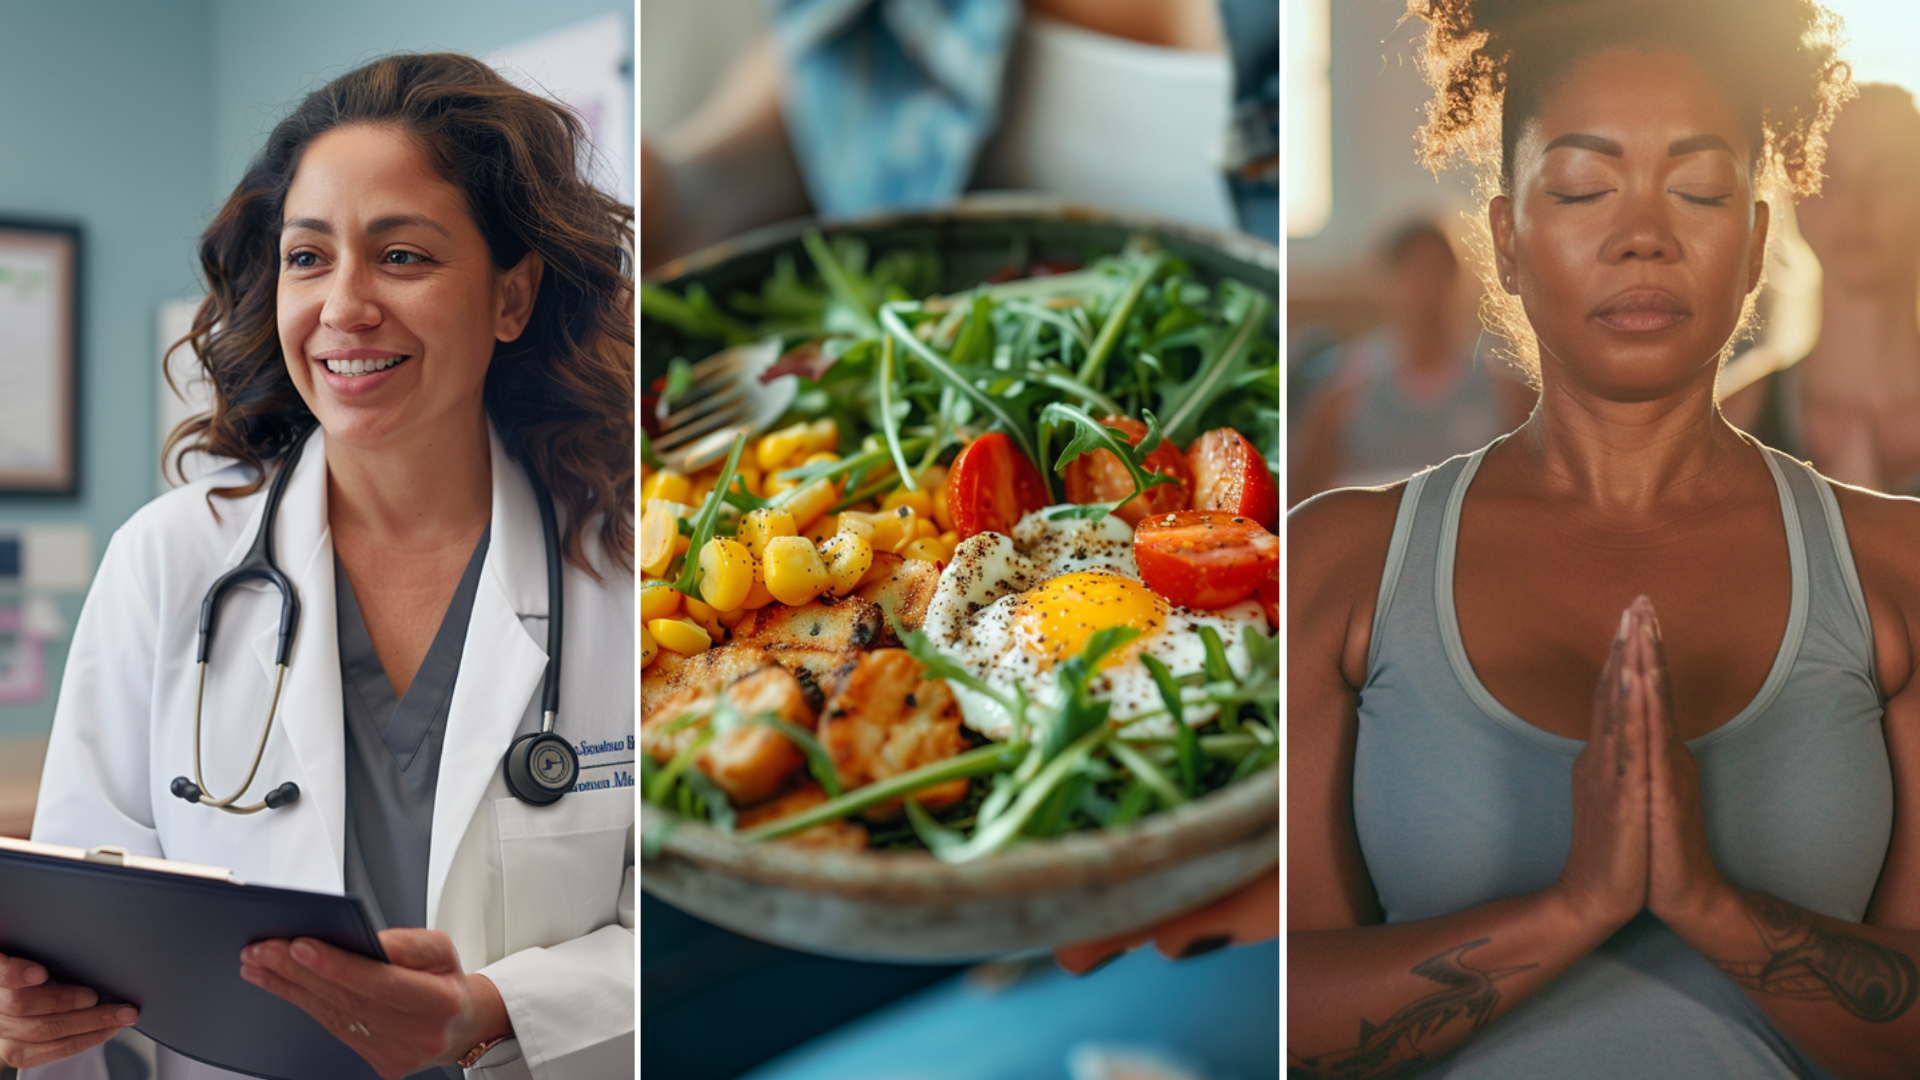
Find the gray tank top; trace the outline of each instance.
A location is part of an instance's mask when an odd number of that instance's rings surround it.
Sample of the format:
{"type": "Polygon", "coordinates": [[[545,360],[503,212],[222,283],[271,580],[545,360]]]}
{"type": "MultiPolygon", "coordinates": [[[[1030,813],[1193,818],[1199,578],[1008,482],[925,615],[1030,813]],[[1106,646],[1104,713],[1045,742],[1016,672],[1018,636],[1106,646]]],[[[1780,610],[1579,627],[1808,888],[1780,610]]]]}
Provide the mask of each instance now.
{"type": "MultiPolygon", "coordinates": [[[[1453,604],[1453,569],[1462,501],[1486,449],[1434,466],[1410,480],[1398,511],[1373,624],[1367,679],[1360,696],[1354,770],[1354,817],[1363,855],[1388,923],[1433,917],[1544,887],[1556,880],[1571,844],[1571,765],[1584,743],[1537,728],[1498,703],[1468,663],[1453,604]]],[[[1776,483],[1787,531],[1792,580],[1788,626],[1769,674],[1754,700],[1723,726],[1688,743],[1701,771],[1705,822],[1716,864],[1726,879],[1840,919],[1861,921],[1885,860],[1892,826],[1893,795],[1867,611],[1837,505],[1826,481],[1786,455],[1760,448],[1776,483]]],[[[1731,980],[1653,917],[1644,914],[1421,1076],[1459,1078],[1771,1078],[1828,1076],[1786,1040],[1731,980]]]]}

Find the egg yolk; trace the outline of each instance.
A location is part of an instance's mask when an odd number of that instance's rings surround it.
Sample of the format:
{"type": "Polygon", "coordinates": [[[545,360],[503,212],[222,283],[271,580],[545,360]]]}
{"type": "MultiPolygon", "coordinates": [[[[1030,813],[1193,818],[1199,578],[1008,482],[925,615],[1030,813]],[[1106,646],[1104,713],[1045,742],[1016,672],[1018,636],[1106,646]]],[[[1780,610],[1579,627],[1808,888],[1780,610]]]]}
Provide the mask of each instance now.
{"type": "Polygon", "coordinates": [[[1127,662],[1146,638],[1161,630],[1167,613],[1167,601],[1140,582],[1111,573],[1084,571],[1058,576],[1023,595],[1015,619],[1017,638],[1024,649],[1040,656],[1045,667],[1079,654],[1093,634],[1105,628],[1125,626],[1139,630],[1140,636],[1105,656],[1099,665],[1102,669],[1127,662]]]}

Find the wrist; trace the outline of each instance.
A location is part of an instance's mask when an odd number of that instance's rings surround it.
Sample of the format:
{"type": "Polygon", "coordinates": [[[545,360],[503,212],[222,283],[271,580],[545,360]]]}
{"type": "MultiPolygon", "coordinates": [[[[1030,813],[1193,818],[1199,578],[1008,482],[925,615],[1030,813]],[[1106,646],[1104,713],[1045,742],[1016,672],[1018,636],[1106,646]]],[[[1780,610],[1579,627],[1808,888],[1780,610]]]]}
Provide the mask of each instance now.
{"type": "Polygon", "coordinates": [[[1684,895],[1671,898],[1657,906],[1650,905],[1653,914],[1683,939],[1699,948],[1704,943],[1725,938],[1729,931],[1740,932],[1749,925],[1742,915],[1743,902],[1737,891],[1716,874],[1684,895]]]}
{"type": "Polygon", "coordinates": [[[1637,915],[1641,909],[1576,891],[1563,882],[1556,882],[1541,892],[1542,899],[1552,920],[1569,931],[1597,942],[1604,940],[1637,915]]]}
{"type": "Polygon", "coordinates": [[[446,1064],[468,1064],[492,1045],[514,1035],[512,1022],[496,986],[483,974],[467,974],[471,1004],[466,1017],[456,1028],[450,1040],[450,1056],[446,1064]]]}

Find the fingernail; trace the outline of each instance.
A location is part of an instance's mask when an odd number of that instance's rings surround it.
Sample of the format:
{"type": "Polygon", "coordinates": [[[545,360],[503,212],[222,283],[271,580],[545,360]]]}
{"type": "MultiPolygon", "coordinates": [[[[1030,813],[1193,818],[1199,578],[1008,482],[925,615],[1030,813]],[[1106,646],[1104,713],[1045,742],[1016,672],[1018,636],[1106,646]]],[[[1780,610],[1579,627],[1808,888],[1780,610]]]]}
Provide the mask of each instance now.
{"type": "Polygon", "coordinates": [[[251,967],[243,966],[240,970],[241,977],[245,980],[256,985],[260,982],[261,974],[258,969],[251,967]]]}
{"type": "Polygon", "coordinates": [[[27,985],[38,985],[48,980],[48,972],[43,967],[35,966],[26,970],[22,976],[27,985]]]}
{"type": "Polygon", "coordinates": [[[302,941],[292,946],[291,951],[295,959],[306,965],[311,966],[318,960],[317,950],[309,943],[302,941]]]}
{"type": "Polygon", "coordinates": [[[1087,977],[1117,961],[1124,953],[1124,949],[1107,955],[1096,961],[1084,970],[1078,973],[1078,977],[1087,977]]]}
{"type": "Polygon", "coordinates": [[[131,1008],[122,1008],[116,1012],[115,1017],[119,1023],[129,1025],[135,1022],[138,1017],[137,1011],[131,1008]]]}
{"type": "Polygon", "coordinates": [[[257,963],[261,958],[261,950],[259,946],[255,945],[251,945],[244,948],[240,954],[243,964],[250,963],[257,963]]]}
{"type": "Polygon", "coordinates": [[[1231,944],[1232,939],[1231,935],[1223,934],[1194,939],[1186,947],[1180,955],[1179,959],[1183,960],[1190,959],[1220,950],[1231,944]]]}

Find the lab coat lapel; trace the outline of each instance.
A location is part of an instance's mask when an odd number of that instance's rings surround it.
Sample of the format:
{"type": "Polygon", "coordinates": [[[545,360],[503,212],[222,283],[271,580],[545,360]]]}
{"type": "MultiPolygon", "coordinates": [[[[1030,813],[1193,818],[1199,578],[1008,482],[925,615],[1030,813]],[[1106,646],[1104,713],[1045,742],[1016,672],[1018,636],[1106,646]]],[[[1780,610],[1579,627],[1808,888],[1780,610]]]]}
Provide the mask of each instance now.
{"type": "MultiPolygon", "coordinates": [[[[327,512],[327,468],[323,433],[316,429],[302,453],[279,508],[275,531],[275,560],[294,585],[302,604],[276,721],[291,746],[300,775],[256,781],[255,792],[263,792],[290,778],[300,786],[297,806],[274,813],[289,815],[315,832],[310,841],[324,839],[332,856],[321,869],[312,858],[313,842],[290,842],[282,835],[270,856],[279,881],[305,880],[338,893],[344,886],[344,718],[334,599],[334,565],[327,512]]],[[[278,626],[271,626],[254,636],[252,648],[269,682],[274,674],[278,626]]],[[[240,541],[230,556],[229,565],[238,564],[254,540],[265,505],[264,488],[240,541]]]]}
{"type": "Polygon", "coordinates": [[[489,546],[473,605],[449,712],[435,799],[427,889],[429,925],[437,925],[443,892],[454,856],[494,778],[500,775],[503,755],[533,708],[547,660],[544,641],[547,608],[545,555],[536,500],[525,472],[505,454],[499,434],[489,426],[492,460],[492,508],[489,546]],[[523,618],[535,619],[531,630],[523,618]]]}

